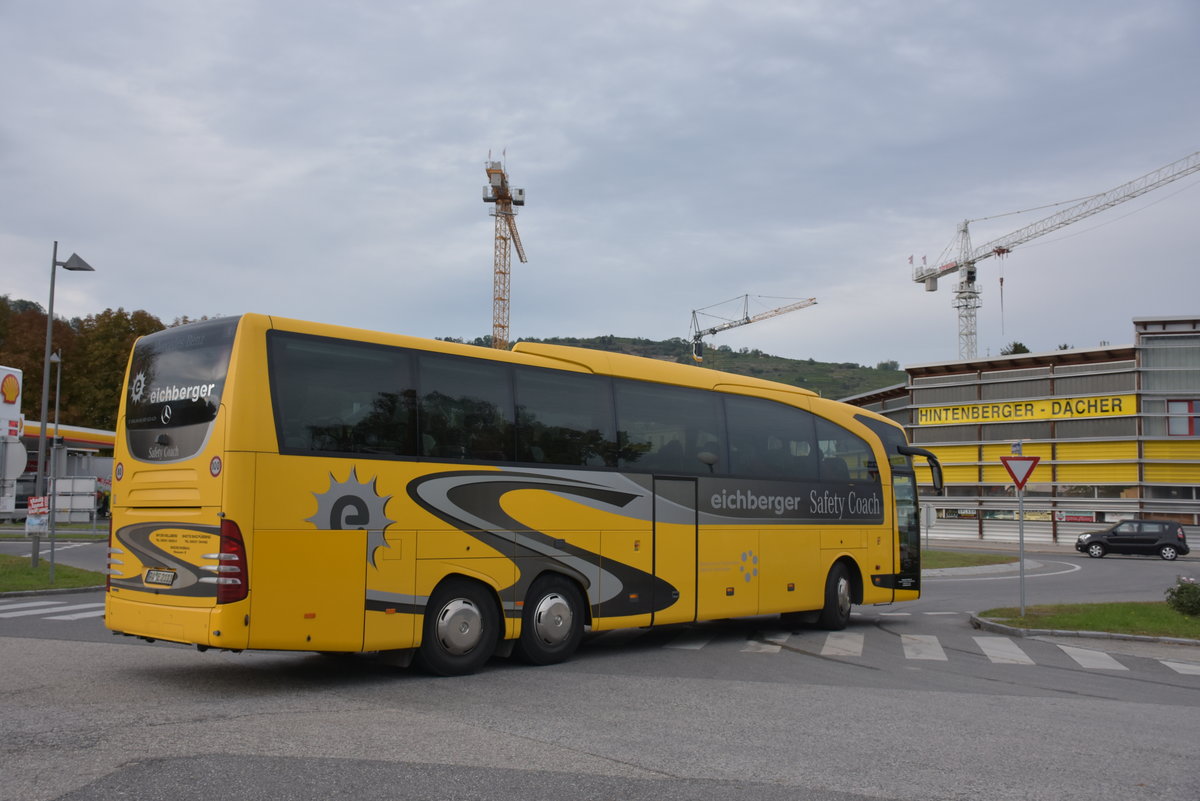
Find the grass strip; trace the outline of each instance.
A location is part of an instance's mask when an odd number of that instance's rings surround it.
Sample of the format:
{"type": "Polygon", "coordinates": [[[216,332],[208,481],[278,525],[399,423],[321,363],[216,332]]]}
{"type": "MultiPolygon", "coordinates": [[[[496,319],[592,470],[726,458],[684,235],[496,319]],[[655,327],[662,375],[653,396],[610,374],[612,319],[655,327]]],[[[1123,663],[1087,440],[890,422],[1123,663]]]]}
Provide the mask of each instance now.
{"type": "Polygon", "coordinates": [[[100,573],[81,569],[61,564],[55,564],[55,581],[51,584],[49,574],[50,566],[48,551],[44,548],[37,568],[32,568],[28,557],[0,554],[0,592],[40,590],[52,588],[66,589],[99,586],[105,584],[105,576],[100,573]]]}
{"type": "Polygon", "coordinates": [[[1123,602],[1088,604],[1069,604],[1026,606],[1024,616],[1019,616],[1019,609],[1014,607],[997,608],[981,612],[979,616],[1006,625],[1021,628],[1100,632],[1194,639],[1200,640],[1200,617],[1187,616],[1175,611],[1164,602],[1123,602]]]}
{"type": "Polygon", "coordinates": [[[995,564],[1017,563],[1018,559],[1017,555],[1009,555],[931,550],[926,550],[921,553],[921,569],[938,569],[977,566],[995,564]]]}

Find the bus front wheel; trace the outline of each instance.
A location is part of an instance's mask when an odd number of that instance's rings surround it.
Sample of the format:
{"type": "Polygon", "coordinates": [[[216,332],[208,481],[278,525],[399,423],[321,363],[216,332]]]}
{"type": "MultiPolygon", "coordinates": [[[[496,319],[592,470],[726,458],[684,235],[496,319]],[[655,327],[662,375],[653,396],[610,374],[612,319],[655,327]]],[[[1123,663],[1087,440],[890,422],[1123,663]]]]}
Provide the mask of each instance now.
{"type": "Polygon", "coordinates": [[[426,609],[422,642],[417,655],[421,665],[431,673],[444,676],[464,675],[476,672],[492,655],[498,642],[499,628],[499,613],[489,590],[479,583],[464,579],[451,579],[442,583],[433,594],[426,609]]]}
{"type": "Polygon", "coordinates": [[[825,602],[818,619],[818,624],[822,629],[836,631],[844,629],[849,623],[852,600],[852,586],[848,570],[844,564],[836,563],[827,577],[825,592],[825,602]]]}
{"type": "Polygon", "coordinates": [[[584,621],[582,596],[574,583],[559,575],[546,575],[537,579],[527,594],[523,610],[521,635],[515,647],[516,655],[524,661],[536,665],[555,664],[566,660],[575,652],[582,638],[584,621]]]}

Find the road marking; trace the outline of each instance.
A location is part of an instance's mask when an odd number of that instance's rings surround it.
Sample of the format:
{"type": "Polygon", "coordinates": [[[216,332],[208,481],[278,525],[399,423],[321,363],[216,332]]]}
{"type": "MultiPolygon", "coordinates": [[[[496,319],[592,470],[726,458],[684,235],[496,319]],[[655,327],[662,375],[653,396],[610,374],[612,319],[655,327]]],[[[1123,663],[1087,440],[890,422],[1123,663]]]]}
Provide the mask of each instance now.
{"type": "Polygon", "coordinates": [[[689,650],[697,650],[701,649],[709,643],[714,638],[712,636],[694,632],[684,632],[662,646],[666,648],[689,650]]]}
{"type": "MultiPolygon", "coordinates": [[[[69,621],[83,619],[93,617],[102,617],[105,613],[104,602],[92,605],[99,608],[88,611],[79,612],[72,614],[50,616],[44,619],[51,620],[65,620],[69,621]]],[[[62,611],[57,609],[52,611],[62,611]]]]}
{"type": "Polygon", "coordinates": [[[1034,665],[1034,661],[1013,641],[1005,637],[977,636],[973,638],[991,662],[999,664],[1017,664],[1034,665]]]}
{"type": "Polygon", "coordinates": [[[1129,669],[1105,652],[1089,650],[1060,644],[1059,648],[1083,668],[1109,670],[1127,670],[1129,669]]]}
{"type": "Polygon", "coordinates": [[[757,633],[757,638],[748,641],[741,651],[748,653],[778,653],[782,650],[782,646],[791,636],[791,631],[767,631],[757,633]]]}
{"type": "Polygon", "coordinates": [[[878,614],[881,616],[894,617],[904,617],[911,616],[912,613],[908,612],[882,612],[878,614]]]}
{"type": "MultiPolygon", "coordinates": [[[[1019,572],[1014,572],[1009,575],[993,576],[942,577],[938,576],[925,577],[923,581],[936,582],[978,581],[993,580],[1014,580],[1019,578],[1019,572]]],[[[1082,566],[1048,560],[1043,564],[1060,564],[1067,565],[1066,569],[1047,573],[1027,573],[1025,577],[1032,579],[1050,577],[1080,571],[1082,566]]]]}
{"type": "Polygon", "coordinates": [[[960,612],[946,611],[937,611],[933,612],[924,612],[920,614],[931,616],[947,616],[960,615],[965,613],[960,612]]]}
{"type": "Polygon", "coordinates": [[[1200,675],[1200,664],[1194,663],[1185,663],[1162,660],[1161,664],[1178,673],[1186,675],[1200,675]]]}
{"type": "Polygon", "coordinates": [[[931,635],[918,635],[902,634],[901,640],[906,658],[912,660],[947,661],[947,657],[938,640],[937,636],[931,635]]]}
{"type": "Polygon", "coordinates": [[[33,602],[27,602],[7,604],[0,604],[0,611],[11,610],[39,606],[55,606],[60,605],[64,602],[58,601],[35,601],[33,602]]]}
{"type": "Polygon", "coordinates": [[[52,608],[26,609],[20,611],[4,612],[0,612],[0,618],[11,618],[62,612],[74,611],[86,609],[93,609],[98,605],[94,603],[87,604],[67,605],[65,606],[57,605],[52,608]]]}
{"type": "Polygon", "coordinates": [[[852,656],[857,657],[862,655],[864,643],[864,635],[858,633],[832,632],[827,635],[825,643],[821,651],[821,656],[852,656]]]}

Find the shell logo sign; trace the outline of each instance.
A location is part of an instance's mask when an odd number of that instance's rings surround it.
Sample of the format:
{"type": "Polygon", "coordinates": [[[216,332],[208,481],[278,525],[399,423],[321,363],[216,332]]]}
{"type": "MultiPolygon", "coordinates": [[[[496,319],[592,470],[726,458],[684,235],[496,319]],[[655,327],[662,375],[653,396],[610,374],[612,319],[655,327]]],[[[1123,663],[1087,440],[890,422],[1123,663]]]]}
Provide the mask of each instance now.
{"type": "Polygon", "coordinates": [[[21,391],[20,381],[16,373],[8,372],[4,376],[0,383],[0,399],[7,404],[15,404],[19,402],[21,391]]]}

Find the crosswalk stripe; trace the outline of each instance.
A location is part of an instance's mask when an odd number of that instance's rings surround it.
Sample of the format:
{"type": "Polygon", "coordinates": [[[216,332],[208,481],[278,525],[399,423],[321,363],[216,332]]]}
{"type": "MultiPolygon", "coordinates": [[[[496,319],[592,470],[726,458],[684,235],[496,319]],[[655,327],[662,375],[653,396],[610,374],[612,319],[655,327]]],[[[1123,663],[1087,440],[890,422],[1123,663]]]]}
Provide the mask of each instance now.
{"type": "Polygon", "coordinates": [[[1105,652],[1089,650],[1060,644],[1057,646],[1083,668],[1109,670],[1127,670],[1129,669],[1105,652]]]}
{"type": "Polygon", "coordinates": [[[45,608],[29,609],[25,609],[18,611],[4,612],[0,612],[0,618],[11,618],[62,612],[74,611],[86,609],[93,609],[98,606],[103,606],[103,604],[88,603],[90,604],[66,605],[59,605],[49,609],[45,608]]]}
{"type": "Polygon", "coordinates": [[[862,656],[864,641],[864,635],[858,633],[844,632],[831,632],[827,636],[821,651],[821,656],[862,656]]]}
{"type": "Polygon", "coordinates": [[[684,632],[664,645],[665,648],[688,650],[699,650],[712,641],[713,636],[690,632],[684,632]]]}
{"type": "Polygon", "coordinates": [[[0,604],[0,612],[32,607],[41,607],[61,605],[62,601],[35,601],[28,602],[5,604],[0,604]]]}
{"type": "Polygon", "coordinates": [[[758,638],[749,641],[740,651],[748,653],[779,653],[782,649],[782,645],[791,637],[791,632],[781,631],[758,632],[758,638]]]}
{"type": "Polygon", "coordinates": [[[1034,661],[1022,650],[1018,644],[1008,638],[1002,637],[976,636],[974,640],[991,662],[1001,664],[1019,664],[1034,665],[1034,661]]]}
{"type": "Polygon", "coordinates": [[[1161,660],[1161,664],[1178,673],[1185,675],[1200,675],[1200,664],[1194,663],[1185,663],[1161,660]]]}
{"type": "Polygon", "coordinates": [[[939,642],[938,637],[933,635],[916,635],[902,634],[901,639],[906,659],[914,660],[947,661],[947,657],[939,642]]]}
{"type": "Polygon", "coordinates": [[[105,610],[103,604],[99,604],[100,608],[89,611],[79,612],[72,614],[50,616],[44,619],[51,620],[63,620],[70,621],[84,619],[92,617],[101,617],[105,614],[105,610]]]}

